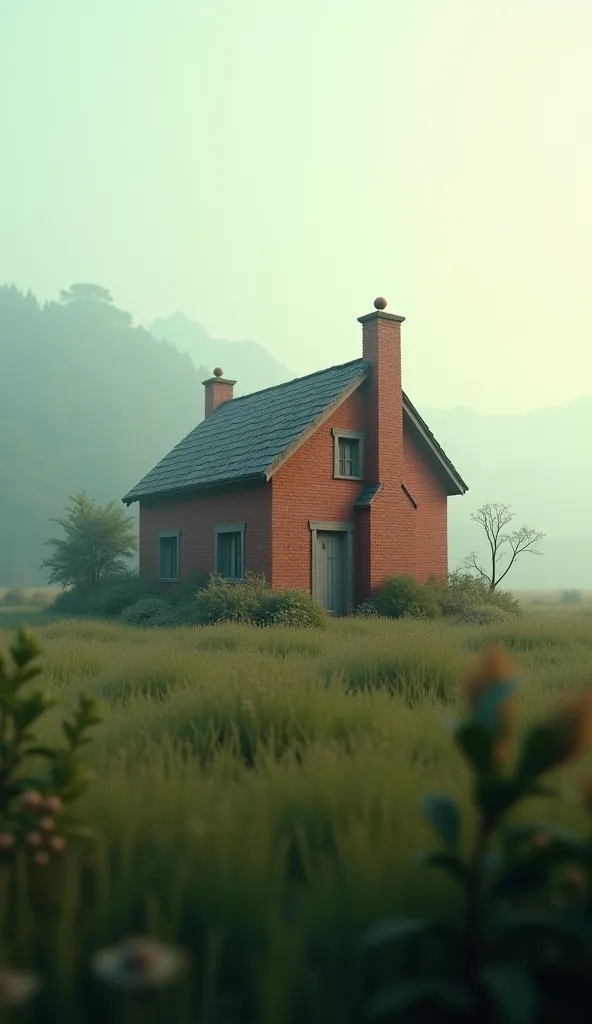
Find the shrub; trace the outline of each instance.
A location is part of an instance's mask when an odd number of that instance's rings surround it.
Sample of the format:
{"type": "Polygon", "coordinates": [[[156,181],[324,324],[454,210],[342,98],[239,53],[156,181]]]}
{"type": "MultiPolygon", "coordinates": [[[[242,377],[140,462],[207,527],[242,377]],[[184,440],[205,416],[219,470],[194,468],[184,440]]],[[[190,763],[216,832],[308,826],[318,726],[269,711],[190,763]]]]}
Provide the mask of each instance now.
{"type": "Polygon", "coordinates": [[[583,591],[580,589],[571,588],[562,590],[561,595],[561,603],[564,605],[574,605],[583,603],[583,591]]]}
{"type": "Polygon", "coordinates": [[[53,608],[56,613],[68,615],[82,615],[88,613],[92,600],[92,595],[89,591],[78,588],[71,588],[59,592],[53,602],[53,608]]]}
{"type": "Polygon", "coordinates": [[[435,590],[431,585],[423,585],[410,575],[392,576],[388,578],[378,592],[372,603],[378,615],[391,618],[413,617],[432,618],[439,614],[439,606],[435,590]]]}
{"type": "Polygon", "coordinates": [[[448,575],[446,583],[433,588],[443,615],[462,615],[468,613],[475,608],[480,608],[484,605],[489,606],[494,606],[512,614],[517,614],[519,609],[518,601],[514,597],[511,592],[496,589],[491,592],[486,581],[479,577],[457,570],[448,575]]]}
{"type": "Polygon", "coordinates": [[[258,609],[263,599],[269,592],[269,588],[263,577],[253,574],[247,574],[244,582],[230,583],[218,577],[212,577],[206,589],[197,594],[194,604],[197,625],[205,625],[226,621],[245,622],[253,622],[257,620],[258,609]]]}
{"type": "Polygon", "coordinates": [[[88,596],[85,603],[87,613],[101,617],[116,617],[121,615],[124,610],[137,603],[141,598],[154,596],[154,586],[149,585],[135,574],[130,573],[102,581],[88,596]]]}
{"type": "Polygon", "coordinates": [[[4,594],[0,603],[5,606],[10,607],[22,606],[28,603],[26,592],[21,588],[9,588],[4,594]]]}
{"type": "Polygon", "coordinates": [[[270,591],[264,595],[255,612],[257,624],[264,626],[277,625],[296,627],[311,627],[322,628],[326,626],[328,621],[328,616],[324,608],[312,599],[310,595],[304,591],[296,589],[284,588],[275,591],[270,591]]]}
{"type": "Polygon", "coordinates": [[[378,617],[378,613],[374,604],[371,600],[367,600],[358,605],[355,611],[355,616],[363,619],[376,618],[378,617]]]}
{"type": "Polygon", "coordinates": [[[198,593],[206,589],[209,585],[211,578],[211,573],[205,572],[195,571],[182,581],[177,588],[168,598],[175,605],[192,602],[198,593]]]}
{"type": "Polygon", "coordinates": [[[481,626],[500,625],[508,621],[511,617],[511,613],[495,605],[489,604],[482,604],[467,608],[456,616],[456,620],[459,624],[468,625],[481,626]]]}
{"type": "Polygon", "coordinates": [[[120,617],[123,623],[133,626],[154,627],[176,625],[175,611],[167,600],[156,597],[144,597],[132,605],[125,608],[120,617]]]}

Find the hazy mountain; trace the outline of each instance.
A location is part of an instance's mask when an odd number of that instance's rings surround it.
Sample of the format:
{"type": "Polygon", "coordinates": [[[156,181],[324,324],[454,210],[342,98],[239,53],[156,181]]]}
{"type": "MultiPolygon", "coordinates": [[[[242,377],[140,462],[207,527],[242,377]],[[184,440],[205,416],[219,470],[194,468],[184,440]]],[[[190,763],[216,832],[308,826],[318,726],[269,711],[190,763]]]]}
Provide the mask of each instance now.
{"type": "MultiPolygon", "coordinates": [[[[232,341],[211,338],[200,324],[190,320],[182,313],[178,312],[165,319],[156,319],[148,329],[155,338],[165,339],[181,352],[189,355],[196,369],[206,376],[210,376],[214,367],[219,366],[223,369],[226,377],[237,381],[235,395],[241,395],[272,386],[292,379],[297,375],[284,365],[278,362],[259,344],[250,340],[232,341]]],[[[200,380],[206,379],[200,375],[200,380]]]]}
{"type": "Polygon", "coordinates": [[[39,564],[47,552],[42,542],[56,530],[49,519],[62,513],[69,494],[85,489],[100,502],[119,499],[196,424],[203,414],[203,386],[188,356],[131,324],[131,317],[115,308],[108,297],[93,299],[88,286],[79,286],[79,290],[63,293],[63,301],[41,307],[31,294],[25,296],[13,288],[0,287],[0,585],[27,584],[42,581],[39,564]]]}
{"type": "Polygon", "coordinates": [[[523,556],[507,579],[517,587],[592,586],[592,477],[589,471],[588,439],[592,436],[592,394],[563,406],[539,410],[523,415],[484,415],[468,408],[424,409],[422,413],[447,453],[469,486],[468,495],[450,500],[450,561],[453,566],[471,549],[480,546],[480,534],[469,518],[472,511],[484,502],[497,501],[511,505],[516,514],[516,526],[524,523],[547,534],[541,545],[545,557],[523,556]]]}

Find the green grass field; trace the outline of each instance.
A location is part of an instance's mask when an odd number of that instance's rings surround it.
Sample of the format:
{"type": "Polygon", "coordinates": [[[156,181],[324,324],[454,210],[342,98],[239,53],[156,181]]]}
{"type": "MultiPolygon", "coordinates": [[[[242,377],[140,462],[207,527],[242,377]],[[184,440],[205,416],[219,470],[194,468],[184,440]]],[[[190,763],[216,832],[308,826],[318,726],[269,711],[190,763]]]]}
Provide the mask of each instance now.
{"type": "MultiPolygon", "coordinates": [[[[105,1020],[194,1022],[255,1021],[259,1024],[360,1022],[368,983],[385,966],[366,962],[359,947],[364,930],[376,920],[400,912],[454,913],[454,893],[446,881],[414,863],[414,855],[435,844],[417,806],[424,793],[445,790],[467,805],[468,775],[447,731],[447,721],[459,711],[458,686],[482,644],[500,640],[514,653],[521,682],[520,713],[524,723],[541,714],[558,695],[592,682],[592,617],[585,607],[568,613],[538,610],[502,628],[467,628],[445,622],[339,621],[323,632],[236,627],[143,631],[103,622],[53,621],[45,610],[4,609],[0,623],[0,651],[8,648],[16,622],[26,620],[34,627],[43,647],[44,681],[59,703],[44,719],[41,740],[58,739],[60,719],[83,689],[98,696],[104,718],[88,756],[99,775],[79,811],[98,833],[96,856],[88,866],[66,858],[63,877],[39,882],[53,897],[45,921],[32,913],[23,887],[15,939],[2,886],[2,955],[21,967],[44,963],[51,975],[37,1011],[66,1024],[105,1020]],[[86,969],[93,949],[145,931],[189,948],[193,966],[185,983],[140,1009],[131,1002],[111,1004],[109,994],[93,988],[86,969]],[[230,1004],[235,997],[244,1002],[233,1017],[230,1004]]],[[[562,773],[560,785],[569,798],[559,805],[527,807],[522,811],[583,830],[584,817],[577,800],[577,785],[592,769],[589,759],[562,773]]]]}

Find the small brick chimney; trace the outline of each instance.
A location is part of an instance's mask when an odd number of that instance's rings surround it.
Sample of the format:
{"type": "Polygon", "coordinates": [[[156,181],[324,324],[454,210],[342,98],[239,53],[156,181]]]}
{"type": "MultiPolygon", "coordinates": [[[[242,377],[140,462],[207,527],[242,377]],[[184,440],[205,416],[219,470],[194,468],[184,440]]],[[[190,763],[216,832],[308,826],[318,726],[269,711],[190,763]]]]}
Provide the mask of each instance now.
{"type": "Polygon", "coordinates": [[[403,417],[401,343],[401,326],[405,318],[385,311],[387,303],[383,297],[375,299],[373,312],[359,318],[363,331],[363,359],[372,365],[368,382],[365,457],[365,480],[367,485],[382,483],[381,490],[376,496],[369,511],[368,536],[367,540],[369,555],[367,589],[371,595],[389,574],[405,571],[405,551],[398,528],[401,522],[403,470],[403,417]]]}
{"type": "Polygon", "coordinates": [[[220,405],[224,402],[233,399],[233,389],[236,381],[223,378],[223,369],[216,367],[213,371],[213,376],[203,382],[205,390],[205,417],[207,417],[220,405]]]}

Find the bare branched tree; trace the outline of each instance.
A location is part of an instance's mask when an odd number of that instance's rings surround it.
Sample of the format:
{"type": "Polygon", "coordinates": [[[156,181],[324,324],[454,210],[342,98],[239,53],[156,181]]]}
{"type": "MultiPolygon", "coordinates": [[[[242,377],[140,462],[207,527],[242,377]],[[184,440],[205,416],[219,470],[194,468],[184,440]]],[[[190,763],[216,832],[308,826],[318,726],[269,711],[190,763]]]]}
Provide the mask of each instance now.
{"type": "Polygon", "coordinates": [[[514,518],[514,514],[508,505],[494,503],[484,504],[470,518],[482,527],[487,539],[490,551],[490,560],[487,570],[480,566],[477,552],[472,552],[463,561],[463,568],[477,573],[489,586],[489,590],[493,592],[506,576],[519,556],[526,552],[537,555],[543,554],[535,547],[546,535],[526,526],[522,526],[512,532],[508,532],[507,528],[514,518]],[[500,563],[507,558],[509,562],[503,570],[500,563]]]}

